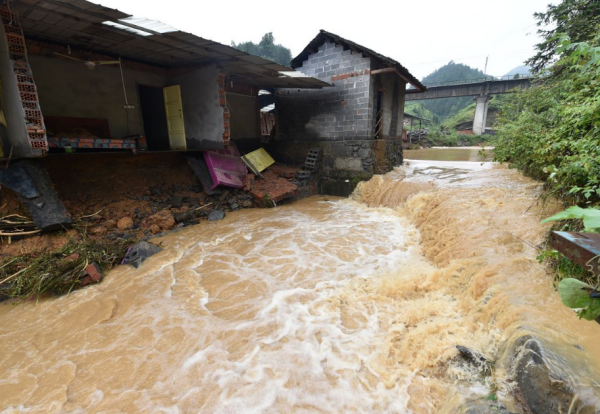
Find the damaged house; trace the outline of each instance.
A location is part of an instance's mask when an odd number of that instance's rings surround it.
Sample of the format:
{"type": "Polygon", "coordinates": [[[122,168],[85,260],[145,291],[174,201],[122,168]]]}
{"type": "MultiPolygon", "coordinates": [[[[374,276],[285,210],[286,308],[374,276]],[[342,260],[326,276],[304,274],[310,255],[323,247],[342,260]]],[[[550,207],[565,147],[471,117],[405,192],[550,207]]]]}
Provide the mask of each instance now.
{"type": "Polygon", "coordinates": [[[385,173],[402,162],[402,144],[405,89],[409,84],[421,91],[426,89],[406,68],[394,60],[332,33],[322,30],[291,63],[292,67],[305,74],[333,84],[334,87],[317,90],[306,90],[287,88],[277,90],[275,98],[278,130],[275,140],[268,150],[290,164],[300,164],[310,147],[319,147],[322,153],[321,170],[325,177],[344,181],[370,178],[374,174],[385,173]]]}
{"type": "MultiPolygon", "coordinates": [[[[149,153],[184,152],[201,159],[201,152],[194,156],[194,151],[224,151],[223,156],[239,156],[238,149],[244,153],[260,148],[262,135],[259,90],[274,91],[279,88],[321,88],[329,85],[325,82],[305,75],[265,59],[245,53],[228,46],[177,30],[160,22],[140,18],[84,0],[21,0],[16,2],[3,0],[0,6],[0,66],[2,109],[5,119],[0,148],[2,157],[17,160],[41,158],[43,162],[23,162],[25,168],[3,182],[26,198],[36,224],[43,229],[69,223],[57,198],[45,200],[42,188],[52,189],[43,166],[62,164],[61,169],[69,169],[70,160],[92,152],[114,154],[114,163],[123,162],[123,153],[141,158],[149,153]],[[19,178],[28,176],[34,180],[34,188],[24,192],[19,178]],[[48,210],[53,204],[54,212],[48,219],[48,210]],[[55,156],[61,156],[60,161],[50,161],[55,156]]],[[[84,180],[88,175],[72,170],[84,180]]]]}

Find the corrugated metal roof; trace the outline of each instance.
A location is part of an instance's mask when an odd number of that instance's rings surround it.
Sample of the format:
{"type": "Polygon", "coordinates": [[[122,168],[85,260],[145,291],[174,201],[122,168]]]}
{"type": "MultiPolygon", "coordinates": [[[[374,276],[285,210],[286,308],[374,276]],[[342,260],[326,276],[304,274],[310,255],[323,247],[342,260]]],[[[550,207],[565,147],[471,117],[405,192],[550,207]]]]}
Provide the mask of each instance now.
{"type": "Polygon", "coordinates": [[[330,84],[307,76],[293,77],[280,73],[293,70],[287,67],[259,57],[250,55],[228,46],[181,31],[159,22],[134,16],[84,0],[19,0],[14,5],[26,37],[37,40],[66,45],[90,53],[98,53],[167,68],[198,65],[216,64],[224,70],[232,80],[267,88],[322,88],[330,84]]]}
{"type": "Polygon", "coordinates": [[[409,113],[404,112],[404,117],[410,119],[416,119],[418,120],[431,122],[431,120],[424,118],[409,114],[409,113]]]}
{"type": "Polygon", "coordinates": [[[319,46],[328,41],[338,44],[348,49],[357,50],[363,54],[374,58],[379,61],[385,66],[395,67],[406,79],[411,85],[420,90],[426,90],[426,87],[417,79],[403,66],[398,62],[390,58],[380,54],[370,49],[365,47],[327,31],[321,30],[320,32],[297,57],[292,60],[291,65],[294,68],[301,67],[303,62],[306,61],[309,55],[316,52],[319,46]]]}

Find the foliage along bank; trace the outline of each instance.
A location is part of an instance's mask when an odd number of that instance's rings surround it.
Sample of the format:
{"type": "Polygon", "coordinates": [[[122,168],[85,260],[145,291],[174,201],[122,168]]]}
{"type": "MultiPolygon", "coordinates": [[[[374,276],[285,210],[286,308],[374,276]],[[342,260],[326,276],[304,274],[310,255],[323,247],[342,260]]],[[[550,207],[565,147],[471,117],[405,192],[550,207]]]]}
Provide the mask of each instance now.
{"type": "MultiPolygon", "coordinates": [[[[545,182],[549,194],[572,207],[546,220],[563,220],[561,230],[582,230],[588,232],[600,232],[600,111],[600,3],[596,0],[563,0],[559,5],[550,5],[545,13],[537,13],[538,25],[552,29],[541,28],[538,32],[544,40],[537,45],[538,53],[528,61],[537,72],[538,78],[532,88],[515,93],[505,102],[497,127],[495,160],[509,163],[526,174],[545,182]]],[[[540,259],[551,259],[557,271],[558,286],[563,304],[576,310],[580,318],[600,321],[600,306],[599,277],[574,264],[554,250],[543,250],[540,259]]]]}

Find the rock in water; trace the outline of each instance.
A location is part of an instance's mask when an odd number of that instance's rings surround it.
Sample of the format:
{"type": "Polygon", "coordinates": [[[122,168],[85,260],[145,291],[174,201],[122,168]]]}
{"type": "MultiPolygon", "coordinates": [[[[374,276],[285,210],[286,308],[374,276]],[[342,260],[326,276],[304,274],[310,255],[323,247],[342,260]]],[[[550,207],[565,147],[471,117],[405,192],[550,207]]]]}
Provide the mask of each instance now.
{"type": "Polygon", "coordinates": [[[161,248],[153,244],[149,243],[145,241],[142,241],[131,247],[126,256],[123,260],[122,264],[130,264],[136,268],[139,268],[144,261],[148,258],[161,251],[161,248]]]}
{"type": "Polygon", "coordinates": [[[225,216],[225,212],[221,210],[217,210],[215,209],[210,212],[208,216],[208,221],[215,221],[222,220],[225,216]]]}
{"type": "Polygon", "coordinates": [[[456,348],[460,353],[462,357],[470,363],[479,366],[484,366],[488,364],[488,362],[486,358],[477,352],[473,351],[466,347],[457,344],[456,348]]]}
{"type": "Polygon", "coordinates": [[[191,210],[187,210],[184,212],[174,214],[174,218],[177,223],[180,223],[188,221],[194,219],[194,210],[189,209],[191,210]]]}

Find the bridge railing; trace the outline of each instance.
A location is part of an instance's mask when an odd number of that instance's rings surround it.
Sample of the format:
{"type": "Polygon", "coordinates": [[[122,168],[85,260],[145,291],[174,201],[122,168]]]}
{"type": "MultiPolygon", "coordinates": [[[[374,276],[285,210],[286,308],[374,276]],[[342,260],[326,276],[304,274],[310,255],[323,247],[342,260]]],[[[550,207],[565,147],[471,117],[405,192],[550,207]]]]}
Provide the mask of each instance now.
{"type": "MultiPolygon", "coordinates": [[[[429,88],[431,87],[450,86],[462,85],[469,84],[480,83],[488,81],[502,81],[522,79],[530,79],[534,77],[528,73],[526,74],[519,74],[507,75],[499,77],[493,76],[489,76],[478,78],[457,80],[451,81],[437,82],[425,83],[424,85],[429,88]]],[[[412,87],[408,90],[415,88],[412,87]]]]}

